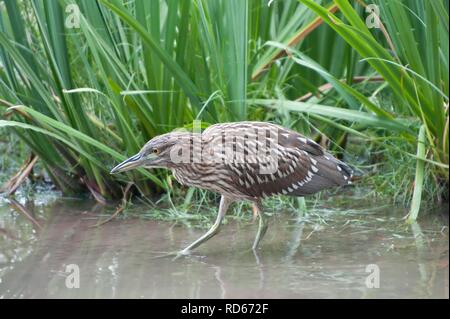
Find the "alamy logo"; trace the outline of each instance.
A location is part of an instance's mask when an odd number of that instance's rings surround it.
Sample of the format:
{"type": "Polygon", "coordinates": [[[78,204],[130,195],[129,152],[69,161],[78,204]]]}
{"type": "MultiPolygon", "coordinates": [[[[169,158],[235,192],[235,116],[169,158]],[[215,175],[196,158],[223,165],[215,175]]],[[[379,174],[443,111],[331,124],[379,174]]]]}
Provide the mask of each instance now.
{"type": "Polygon", "coordinates": [[[68,14],[65,20],[65,27],[69,29],[80,28],[80,10],[77,4],[70,4],[66,6],[65,11],[68,14]]]}
{"type": "Polygon", "coordinates": [[[366,22],[366,26],[370,29],[375,28],[380,28],[380,10],[378,6],[379,5],[372,4],[368,4],[365,10],[368,15],[365,21],[366,22]]]}
{"type": "Polygon", "coordinates": [[[65,282],[66,287],[70,289],[77,288],[81,287],[80,286],[80,270],[78,265],[74,264],[68,264],[70,265],[66,265],[65,271],[67,275],[65,282]]]}
{"type": "Polygon", "coordinates": [[[368,264],[365,269],[366,273],[370,273],[369,274],[366,278],[365,284],[366,283],[366,288],[379,288],[380,286],[380,270],[378,265],[374,264],[368,264]]]}
{"type": "Polygon", "coordinates": [[[176,143],[170,150],[170,160],[174,163],[221,163],[237,165],[252,164],[258,165],[260,174],[273,174],[277,172],[278,168],[278,162],[281,152],[279,142],[280,136],[277,128],[249,127],[243,127],[239,128],[231,126],[227,128],[234,131],[231,135],[228,130],[223,129],[208,135],[205,141],[201,131],[201,121],[194,121],[192,134],[186,130],[179,130],[173,134],[178,134],[178,140],[185,140],[184,143],[176,143]]]}

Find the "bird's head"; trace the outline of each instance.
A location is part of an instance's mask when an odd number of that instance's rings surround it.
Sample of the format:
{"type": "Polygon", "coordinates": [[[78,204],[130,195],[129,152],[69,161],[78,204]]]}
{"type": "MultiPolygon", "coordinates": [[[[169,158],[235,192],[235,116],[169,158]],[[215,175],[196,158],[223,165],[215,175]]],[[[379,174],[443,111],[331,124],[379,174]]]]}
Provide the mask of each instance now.
{"type": "Polygon", "coordinates": [[[177,131],[161,135],[155,137],[145,144],[139,152],[133,156],[127,159],[113,168],[110,173],[112,174],[127,171],[138,167],[153,168],[169,168],[174,164],[173,155],[174,146],[184,144],[193,134],[186,132],[175,132],[177,131]]]}

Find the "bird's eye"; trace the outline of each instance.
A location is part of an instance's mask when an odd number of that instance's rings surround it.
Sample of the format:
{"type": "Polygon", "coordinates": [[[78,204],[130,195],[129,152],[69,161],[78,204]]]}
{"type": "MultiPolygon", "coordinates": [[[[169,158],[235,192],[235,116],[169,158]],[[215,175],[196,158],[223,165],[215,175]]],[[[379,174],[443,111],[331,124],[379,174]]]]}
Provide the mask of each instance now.
{"type": "Polygon", "coordinates": [[[158,150],[160,149],[155,148],[152,150],[152,153],[157,155],[157,153],[158,155],[160,151],[158,150]]]}

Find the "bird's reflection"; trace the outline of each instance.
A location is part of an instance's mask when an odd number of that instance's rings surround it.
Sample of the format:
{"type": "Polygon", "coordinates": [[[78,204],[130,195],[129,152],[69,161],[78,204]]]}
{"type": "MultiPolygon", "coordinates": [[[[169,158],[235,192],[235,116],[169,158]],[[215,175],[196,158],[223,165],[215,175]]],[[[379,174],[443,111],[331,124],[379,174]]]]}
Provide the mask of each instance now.
{"type": "Polygon", "coordinates": [[[291,239],[288,241],[286,254],[285,255],[283,259],[286,262],[290,262],[298,251],[300,247],[302,239],[304,224],[303,218],[299,217],[298,217],[291,233],[291,239]]]}

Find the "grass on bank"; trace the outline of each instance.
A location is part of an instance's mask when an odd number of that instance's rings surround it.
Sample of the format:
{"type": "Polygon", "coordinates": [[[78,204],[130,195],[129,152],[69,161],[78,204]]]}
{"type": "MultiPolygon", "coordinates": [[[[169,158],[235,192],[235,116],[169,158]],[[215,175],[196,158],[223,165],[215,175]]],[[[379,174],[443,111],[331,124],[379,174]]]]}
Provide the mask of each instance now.
{"type": "MultiPolygon", "coordinates": [[[[4,106],[1,127],[8,127],[38,156],[54,183],[65,193],[79,193],[87,190],[105,198],[121,198],[123,185],[133,180],[142,194],[159,193],[170,189],[166,172],[141,170],[115,176],[109,176],[109,168],[122,159],[133,154],[150,138],[201,118],[206,124],[247,119],[277,122],[309,135],[326,144],[338,155],[352,155],[350,163],[368,165],[368,174],[376,190],[389,181],[385,194],[395,190],[403,191],[403,199],[410,197],[417,165],[417,176],[424,175],[423,189],[448,189],[448,3],[439,0],[424,2],[418,0],[378,1],[383,28],[369,30],[364,23],[365,2],[332,1],[274,1],[269,8],[264,0],[173,1],[75,1],[80,11],[79,28],[66,27],[71,11],[65,12],[72,1],[36,1],[8,1],[0,3],[0,104],[4,106]],[[350,153],[352,136],[378,153],[361,159],[365,153],[350,153]],[[405,178],[399,183],[389,178],[389,167],[395,167],[398,162],[404,163],[405,178]],[[416,153],[420,127],[425,128],[425,152],[416,153]],[[391,96],[390,103],[380,98],[386,92],[391,96]],[[372,169],[385,166],[388,170],[372,169]]],[[[425,194],[442,194],[442,191],[425,191],[425,194]]],[[[423,192],[417,189],[415,203],[423,192]]]]}

